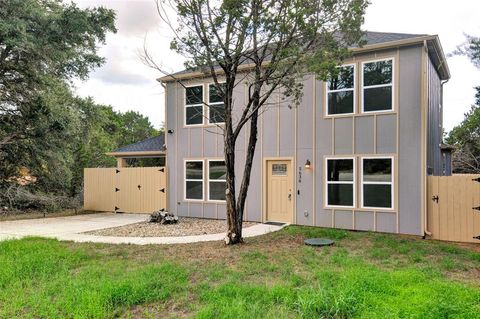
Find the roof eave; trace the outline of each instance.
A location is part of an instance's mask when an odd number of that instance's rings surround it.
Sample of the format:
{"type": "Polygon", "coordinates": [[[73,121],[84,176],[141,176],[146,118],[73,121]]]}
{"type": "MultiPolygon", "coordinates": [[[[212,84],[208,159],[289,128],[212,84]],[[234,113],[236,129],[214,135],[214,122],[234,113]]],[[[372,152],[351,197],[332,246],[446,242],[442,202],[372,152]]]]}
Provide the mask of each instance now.
{"type": "MultiPolygon", "coordinates": [[[[450,79],[450,74],[444,53],[437,35],[426,35],[417,37],[368,45],[349,49],[355,54],[362,53],[384,49],[388,49],[424,43],[424,41],[432,41],[438,50],[439,57],[442,61],[441,66],[446,72],[441,80],[450,79]]],[[[202,77],[208,77],[209,73],[195,71],[176,75],[167,75],[156,79],[161,83],[191,79],[202,77]]],[[[245,70],[253,67],[252,63],[241,66],[240,71],[245,70]]],[[[223,74],[222,70],[219,70],[218,74],[223,74]]]]}
{"type": "Polygon", "coordinates": [[[144,156],[161,155],[165,155],[166,153],[166,151],[133,151],[131,152],[109,152],[105,154],[108,156],[120,157],[131,156],[144,156]]]}
{"type": "Polygon", "coordinates": [[[451,75],[447,61],[440,41],[438,35],[434,35],[432,39],[430,40],[433,44],[435,48],[436,52],[437,55],[440,61],[441,61],[438,67],[440,71],[441,80],[449,80],[451,77],[451,75]]]}

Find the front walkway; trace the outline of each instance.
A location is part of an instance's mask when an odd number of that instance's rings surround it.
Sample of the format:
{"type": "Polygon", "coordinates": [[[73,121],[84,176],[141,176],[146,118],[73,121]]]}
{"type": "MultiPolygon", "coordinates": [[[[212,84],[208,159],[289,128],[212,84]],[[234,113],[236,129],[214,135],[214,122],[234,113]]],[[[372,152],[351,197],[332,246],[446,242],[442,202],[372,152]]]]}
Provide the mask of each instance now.
{"type": "MultiPolygon", "coordinates": [[[[101,213],[97,214],[93,214],[62,217],[10,221],[0,222],[0,240],[12,239],[16,239],[28,236],[34,236],[54,238],[61,240],[80,242],[89,242],[119,244],[135,244],[139,245],[152,244],[171,244],[188,243],[223,240],[226,234],[224,233],[190,236],[174,237],[124,237],[102,236],[83,234],[83,232],[127,225],[144,221],[148,218],[148,214],[124,214],[101,213]]],[[[243,237],[252,237],[280,230],[284,226],[280,226],[261,224],[257,224],[243,230],[243,237]]]]}

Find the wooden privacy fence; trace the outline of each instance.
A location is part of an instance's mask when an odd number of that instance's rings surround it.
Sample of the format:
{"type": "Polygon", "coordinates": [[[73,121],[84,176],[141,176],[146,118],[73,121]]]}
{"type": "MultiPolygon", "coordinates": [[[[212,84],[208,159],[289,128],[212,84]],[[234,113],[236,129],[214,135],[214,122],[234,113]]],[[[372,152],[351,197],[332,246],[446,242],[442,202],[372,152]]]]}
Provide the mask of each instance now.
{"type": "Polygon", "coordinates": [[[432,234],[433,239],[452,241],[480,243],[480,175],[468,174],[459,174],[450,176],[428,176],[428,192],[427,225],[428,229],[432,234]]]}
{"type": "Polygon", "coordinates": [[[131,213],[151,213],[157,210],[166,209],[166,176],[167,172],[165,167],[136,167],[134,168],[86,168],[84,171],[84,209],[95,211],[109,211],[131,213]]]}

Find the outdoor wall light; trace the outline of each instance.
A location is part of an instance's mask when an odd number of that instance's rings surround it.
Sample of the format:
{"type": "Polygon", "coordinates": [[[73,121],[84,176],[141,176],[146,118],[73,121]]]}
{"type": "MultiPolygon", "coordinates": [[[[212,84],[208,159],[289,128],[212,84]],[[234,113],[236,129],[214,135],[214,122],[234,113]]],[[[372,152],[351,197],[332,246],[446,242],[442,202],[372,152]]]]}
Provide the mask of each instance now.
{"type": "Polygon", "coordinates": [[[305,169],[310,169],[311,168],[311,164],[310,160],[307,159],[305,165],[305,169]]]}

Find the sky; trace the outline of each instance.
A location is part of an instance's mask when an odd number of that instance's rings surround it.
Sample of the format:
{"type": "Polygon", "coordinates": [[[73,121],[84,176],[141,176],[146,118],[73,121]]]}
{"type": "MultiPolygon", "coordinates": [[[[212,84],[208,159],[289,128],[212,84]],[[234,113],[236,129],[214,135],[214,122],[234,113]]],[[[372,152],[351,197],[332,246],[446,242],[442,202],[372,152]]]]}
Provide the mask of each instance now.
{"type": "MultiPolygon", "coordinates": [[[[106,44],[99,47],[99,55],[106,57],[106,63],[91,73],[89,80],[75,82],[77,95],[84,96],[92,96],[97,103],[111,105],[116,110],[124,112],[131,109],[147,116],[155,127],[159,128],[164,120],[164,90],[155,79],[163,75],[144,64],[140,58],[145,46],[161,67],[170,72],[183,70],[183,58],[170,50],[171,32],[161,21],[157,13],[154,0],[75,0],[80,7],[102,6],[115,10],[117,14],[116,26],[118,30],[116,34],[108,34],[106,44]]],[[[423,34],[438,34],[445,53],[453,52],[458,45],[465,41],[464,33],[480,36],[480,22],[479,18],[480,0],[458,0],[454,2],[443,0],[372,0],[365,16],[364,29],[369,31],[423,34]]],[[[474,100],[474,87],[480,85],[480,71],[473,66],[467,57],[454,56],[447,59],[451,74],[451,79],[444,87],[444,127],[447,132],[461,122],[474,100]]]]}

